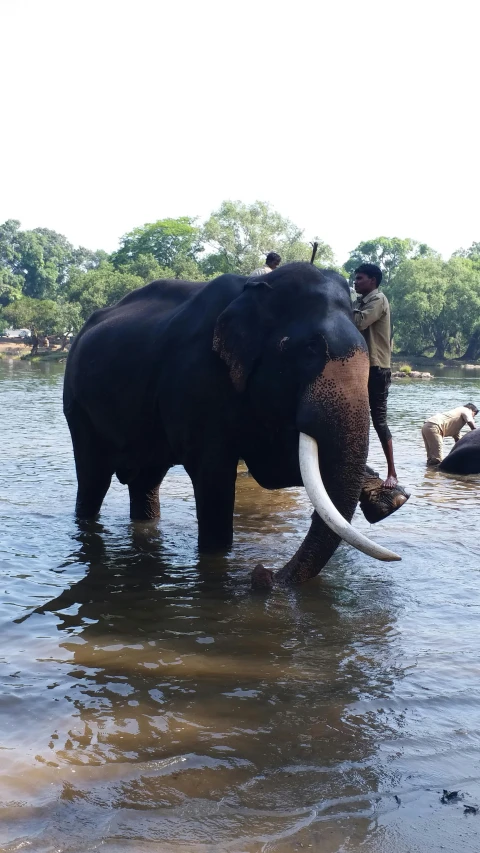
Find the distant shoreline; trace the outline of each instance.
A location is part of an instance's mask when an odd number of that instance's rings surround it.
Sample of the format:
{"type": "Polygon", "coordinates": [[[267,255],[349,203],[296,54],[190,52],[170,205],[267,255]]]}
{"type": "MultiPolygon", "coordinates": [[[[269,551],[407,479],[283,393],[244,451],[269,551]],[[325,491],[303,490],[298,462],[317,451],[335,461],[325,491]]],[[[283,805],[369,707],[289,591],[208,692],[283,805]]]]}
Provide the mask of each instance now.
{"type": "Polygon", "coordinates": [[[412,369],[419,370],[428,370],[429,368],[442,367],[475,368],[480,369],[480,360],[473,360],[468,363],[461,359],[454,359],[446,358],[442,360],[426,356],[409,356],[405,354],[401,356],[394,354],[392,358],[392,370],[399,370],[402,365],[409,365],[412,369]]]}
{"type": "Polygon", "coordinates": [[[45,361],[60,361],[68,356],[68,349],[61,350],[60,346],[54,346],[50,348],[45,348],[39,347],[37,354],[33,356],[30,355],[32,349],[31,344],[27,344],[16,339],[9,339],[4,337],[0,339],[0,360],[6,360],[45,361]]]}
{"type": "MultiPolygon", "coordinates": [[[[68,349],[61,350],[59,346],[54,346],[48,349],[40,347],[36,355],[30,357],[31,345],[13,338],[0,337],[0,359],[47,361],[57,361],[67,357],[68,349]]],[[[469,369],[480,369],[480,360],[467,363],[460,359],[448,359],[440,360],[425,356],[414,356],[394,354],[392,358],[392,371],[398,371],[404,365],[408,365],[414,370],[427,370],[431,367],[453,367],[469,369]]]]}

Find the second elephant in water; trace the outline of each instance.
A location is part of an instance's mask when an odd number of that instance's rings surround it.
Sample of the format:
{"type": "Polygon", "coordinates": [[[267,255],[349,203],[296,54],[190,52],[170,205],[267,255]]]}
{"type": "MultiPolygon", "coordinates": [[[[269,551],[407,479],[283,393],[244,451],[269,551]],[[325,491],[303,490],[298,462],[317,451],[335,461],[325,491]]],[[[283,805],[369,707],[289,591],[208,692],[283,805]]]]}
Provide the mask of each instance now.
{"type": "Polygon", "coordinates": [[[480,473],[480,429],[476,428],[459,439],[454,445],[450,452],[442,461],[437,468],[446,473],[461,475],[476,474],[480,473]]]}

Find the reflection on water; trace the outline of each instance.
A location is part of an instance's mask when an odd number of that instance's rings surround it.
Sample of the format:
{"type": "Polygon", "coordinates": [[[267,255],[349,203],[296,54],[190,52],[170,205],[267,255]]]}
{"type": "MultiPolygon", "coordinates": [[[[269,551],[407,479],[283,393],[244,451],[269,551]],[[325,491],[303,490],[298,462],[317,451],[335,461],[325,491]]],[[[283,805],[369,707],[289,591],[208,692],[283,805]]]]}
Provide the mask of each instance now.
{"type": "MultiPolygon", "coordinates": [[[[426,468],[420,428],[427,415],[480,396],[479,379],[395,384],[391,393],[391,421],[399,472],[413,494],[406,508],[373,529],[358,515],[356,525],[404,556],[401,564],[381,564],[342,546],[321,576],[303,587],[266,596],[250,593],[249,573],[258,559],[277,567],[294,552],[307,527],[310,508],[301,490],[266,493],[243,471],[239,475],[233,552],[222,558],[198,559],[192,488],[181,468],[172,470],[162,486],[161,524],[130,524],[125,488],[114,484],[99,522],[77,526],[73,520],[75,480],[68,435],[60,411],[62,367],[0,364],[1,433],[0,502],[1,631],[0,850],[71,851],[236,851],[354,851],[476,849],[475,818],[465,818],[461,805],[441,806],[437,790],[460,788],[471,803],[480,800],[480,752],[478,634],[480,595],[476,534],[480,477],[457,480],[426,468]]],[[[370,461],[383,471],[381,452],[374,437],[370,461]]]]}

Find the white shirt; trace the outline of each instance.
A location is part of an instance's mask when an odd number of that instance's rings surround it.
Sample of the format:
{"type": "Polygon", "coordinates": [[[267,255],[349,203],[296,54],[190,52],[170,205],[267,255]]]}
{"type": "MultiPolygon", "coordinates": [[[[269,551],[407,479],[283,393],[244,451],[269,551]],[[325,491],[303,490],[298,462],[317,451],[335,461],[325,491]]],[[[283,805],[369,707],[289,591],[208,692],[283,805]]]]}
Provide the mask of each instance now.
{"type": "Polygon", "coordinates": [[[458,438],[461,430],[466,424],[475,427],[472,409],[464,407],[458,407],[443,413],[439,413],[429,417],[427,422],[436,424],[439,428],[440,432],[443,437],[451,437],[458,438]]]}
{"type": "Polygon", "coordinates": [[[272,270],[269,266],[265,265],[256,269],[251,273],[249,277],[257,277],[262,276],[268,273],[272,272],[272,270]]]}

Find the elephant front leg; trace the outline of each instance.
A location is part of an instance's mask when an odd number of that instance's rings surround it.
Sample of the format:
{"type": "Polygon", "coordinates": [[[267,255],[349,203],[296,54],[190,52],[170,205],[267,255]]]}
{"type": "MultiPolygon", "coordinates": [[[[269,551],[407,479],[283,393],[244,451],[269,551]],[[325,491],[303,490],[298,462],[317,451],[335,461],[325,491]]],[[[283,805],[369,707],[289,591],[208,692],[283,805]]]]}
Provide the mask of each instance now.
{"type": "Polygon", "coordinates": [[[227,459],[217,456],[217,459],[204,459],[200,465],[189,467],[187,471],[191,477],[194,489],[198,527],[198,545],[200,552],[209,553],[225,551],[231,549],[233,538],[233,517],[235,497],[235,488],[238,459],[227,459]]]}

